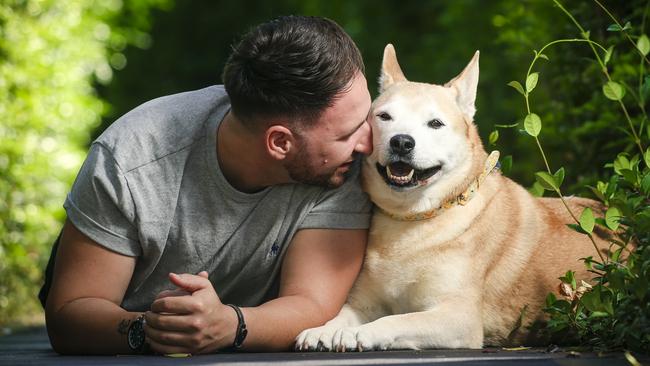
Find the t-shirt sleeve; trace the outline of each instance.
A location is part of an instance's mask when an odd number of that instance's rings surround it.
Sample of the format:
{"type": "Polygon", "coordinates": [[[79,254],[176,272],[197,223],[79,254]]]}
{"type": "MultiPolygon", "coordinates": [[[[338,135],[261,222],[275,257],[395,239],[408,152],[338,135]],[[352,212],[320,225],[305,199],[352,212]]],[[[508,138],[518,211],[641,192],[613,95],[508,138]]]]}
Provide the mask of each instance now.
{"type": "Polygon", "coordinates": [[[135,211],[133,202],[126,178],[109,150],[98,142],[92,145],[89,153],[64,203],[68,218],[77,229],[99,244],[113,251],[130,256],[137,256],[141,254],[141,250],[135,225],[135,211]]]}
{"type": "Polygon", "coordinates": [[[372,209],[372,205],[367,194],[362,191],[360,183],[360,161],[356,161],[353,172],[343,185],[337,188],[324,190],[320,195],[316,203],[300,225],[300,229],[317,228],[348,229],[366,229],[369,227],[372,209]]]}

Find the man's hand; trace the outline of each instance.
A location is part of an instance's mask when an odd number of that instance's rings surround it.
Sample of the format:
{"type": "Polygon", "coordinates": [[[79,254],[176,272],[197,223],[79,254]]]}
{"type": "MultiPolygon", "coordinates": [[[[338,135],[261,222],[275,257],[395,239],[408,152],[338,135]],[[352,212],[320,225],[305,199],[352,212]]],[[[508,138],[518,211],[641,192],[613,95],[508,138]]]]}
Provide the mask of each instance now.
{"type": "Polygon", "coordinates": [[[154,352],[166,354],[173,353],[209,353],[232,345],[234,340],[238,322],[237,316],[234,310],[222,303],[208,278],[207,272],[203,271],[197,275],[169,273],[170,281],[179,289],[161,292],[151,306],[151,311],[147,312],[145,316],[146,321],[145,332],[149,344],[154,352]]]}

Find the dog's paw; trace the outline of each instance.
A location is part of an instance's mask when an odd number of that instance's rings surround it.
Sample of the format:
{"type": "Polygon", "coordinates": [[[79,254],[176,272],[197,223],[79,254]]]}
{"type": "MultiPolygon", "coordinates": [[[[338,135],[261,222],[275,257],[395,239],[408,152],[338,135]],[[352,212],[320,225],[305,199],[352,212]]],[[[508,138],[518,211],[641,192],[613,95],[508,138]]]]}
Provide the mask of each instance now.
{"type": "Polygon", "coordinates": [[[303,331],[296,337],[295,346],[295,350],[300,351],[328,351],[332,350],[332,343],[333,337],[338,328],[325,325],[320,327],[312,328],[303,331]]]}
{"type": "Polygon", "coordinates": [[[351,327],[339,329],[334,333],[332,345],[334,351],[338,352],[355,351],[364,352],[362,351],[383,350],[387,350],[391,343],[388,337],[380,335],[381,333],[386,334],[389,332],[376,332],[372,327],[366,326],[360,326],[358,327],[351,327]]]}

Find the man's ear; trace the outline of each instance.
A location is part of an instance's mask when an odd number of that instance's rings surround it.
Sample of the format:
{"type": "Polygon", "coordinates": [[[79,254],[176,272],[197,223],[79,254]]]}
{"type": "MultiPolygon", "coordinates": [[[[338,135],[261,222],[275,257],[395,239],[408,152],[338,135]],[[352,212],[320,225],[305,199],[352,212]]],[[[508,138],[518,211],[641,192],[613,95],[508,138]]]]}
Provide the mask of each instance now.
{"type": "Polygon", "coordinates": [[[296,144],[295,136],[290,129],[282,125],[273,125],[266,129],[265,137],[266,149],[268,154],[276,160],[284,160],[286,157],[296,144]]]}
{"type": "Polygon", "coordinates": [[[398,63],[395,50],[392,44],[387,44],[384,50],[381,72],[379,80],[379,92],[382,93],[391,85],[397,82],[403,81],[407,81],[398,63]]]}
{"type": "Polygon", "coordinates": [[[476,111],[475,106],[475,102],[479,77],[479,51],[476,51],[473,57],[463,71],[457,76],[443,86],[455,89],[457,97],[456,96],[457,103],[463,113],[464,113],[471,118],[473,118],[476,111]]]}

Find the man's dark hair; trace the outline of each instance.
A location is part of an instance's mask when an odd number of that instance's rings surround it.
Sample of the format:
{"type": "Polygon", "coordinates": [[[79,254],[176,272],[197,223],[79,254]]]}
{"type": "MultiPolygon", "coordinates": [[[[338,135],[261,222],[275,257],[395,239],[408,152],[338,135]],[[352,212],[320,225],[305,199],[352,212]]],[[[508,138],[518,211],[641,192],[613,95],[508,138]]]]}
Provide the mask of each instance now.
{"type": "Polygon", "coordinates": [[[262,24],[248,32],[235,47],[224,68],[222,79],[230,99],[233,113],[246,123],[258,119],[282,117],[300,121],[301,126],[308,127],[311,122],[318,118],[325,109],[333,104],[337,97],[348,89],[355,74],[365,71],[361,55],[356,45],[343,29],[333,21],[322,17],[294,16],[284,16],[262,24]]]}

